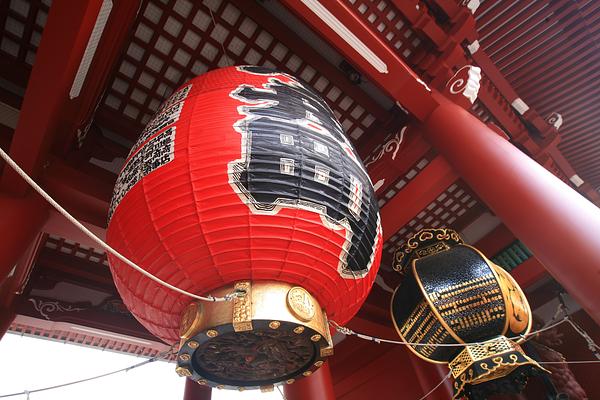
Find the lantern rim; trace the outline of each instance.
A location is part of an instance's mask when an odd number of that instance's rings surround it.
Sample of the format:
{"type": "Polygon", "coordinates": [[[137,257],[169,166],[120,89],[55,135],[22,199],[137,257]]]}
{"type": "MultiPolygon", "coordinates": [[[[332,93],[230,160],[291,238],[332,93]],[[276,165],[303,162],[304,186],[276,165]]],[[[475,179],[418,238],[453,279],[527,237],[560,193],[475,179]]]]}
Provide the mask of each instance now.
{"type": "Polygon", "coordinates": [[[204,385],[232,389],[257,389],[309,376],[324,364],[326,357],[333,355],[333,345],[326,315],[317,301],[308,291],[297,285],[277,281],[262,280],[258,281],[241,281],[221,288],[214,293],[236,290],[245,292],[245,296],[239,297],[228,303],[191,303],[182,314],[181,330],[182,334],[178,354],[176,372],[204,385]],[[273,368],[265,369],[265,365],[273,368]]]}

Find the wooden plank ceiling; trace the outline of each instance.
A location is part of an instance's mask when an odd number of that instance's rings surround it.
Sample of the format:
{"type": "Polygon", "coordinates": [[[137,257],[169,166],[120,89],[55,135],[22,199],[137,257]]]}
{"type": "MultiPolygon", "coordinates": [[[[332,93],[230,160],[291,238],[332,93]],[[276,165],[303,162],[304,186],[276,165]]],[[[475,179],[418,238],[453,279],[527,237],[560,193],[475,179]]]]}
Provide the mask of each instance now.
{"type": "MultiPolygon", "coordinates": [[[[94,166],[114,180],[132,143],[162,102],[180,85],[194,76],[221,66],[236,64],[255,64],[275,67],[302,78],[317,90],[328,102],[366,161],[376,159],[387,140],[394,137],[406,122],[406,114],[357,72],[321,38],[314,37],[276,1],[259,2],[243,0],[143,0],[129,37],[122,45],[122,54],[114,66],[87,137],[73,137],[74,148],[59,156],[82,173],[92,173],[89,167],[94,166]]],[[[598,42],[600,1],[592,0],[530,0],[510,1],[484,0],[475,14],[481,50],[487,53],[524,101],[544,116],[554,112],[560,112],[564,119],[560,149],[585,181],[600,189],[600,138],[596,131],[600,127],[599,88],[600,54],[598,42]]],[[[439,155],[424,142],[407,136],[400,149],[397,174],[377,195],[382,210],[398,219],[395,230],[386,233],[384,265],[388,270],[393,250],[422,227],[449,227],[462,230],[488,210],[464,182],[458,178],[434,186],[435,193],[406,213],[394,198],[423,182],[422,177],[440,165],[439,155]]],[[[9,0],[0,3],[0,119],[17,116],[51,4],[51,0],[9,0]]],[[[431,65],[431,57],[439,56],[433,42],[410,23],[391,1],[346,0],[346,4],[401,58],[428,81],[426,65],[431,65]]],[[[522,123],[511,109],[509,120],[498,121],[482,101],[477,101],[471,111],[483,121],[506,127],[511,123],[521,129],[522,123]]],[[[0,129],[0,145],[8,147],[14,126],[5,123],[0,129]]],[[[491,83],[485,79],[482,85],[490,87],[491,83]]],[[[468,2],[456,0],[461,7],[468,2]]],[[[99,175],[90,175],[91,183],[99,175]]],[[[427,5],[438,1],[422,1],[427,5]]]]}
{"type": "Polygon", "coordinates": [[[564,123],[560,130],[561,136],[560,149],[583,180],[589,182],[596,190],[600,189],[600,2],[593,0],[528,0],[512,1],[484,0],[475,15],[482,49],[487,53],[526,103],[544,116],[557,112],[562,115],[564,123]]]}

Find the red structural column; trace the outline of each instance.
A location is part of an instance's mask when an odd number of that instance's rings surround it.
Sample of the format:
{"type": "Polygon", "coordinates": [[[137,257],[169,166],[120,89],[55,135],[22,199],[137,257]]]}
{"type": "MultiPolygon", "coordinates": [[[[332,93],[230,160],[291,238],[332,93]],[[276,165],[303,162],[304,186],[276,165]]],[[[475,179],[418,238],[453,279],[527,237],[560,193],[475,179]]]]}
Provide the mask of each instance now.
{"type": "Polygon", "coordinates": [[[0,242],[0,284],[4,281],[15,266],[38,232],[43,225],[48,216],[48,210],[47,205],[44,200],[37,196],[32,195],[25,197],[11,197],[0,193],[0,234],[2,238],[0,242]]]}
{"type": "Polygon", "coordinates": [[[550,273],[578,302],[596,322],[600,323],[600,235],[600,210],[570,187],[462,108],[441,98],[440,105],[424,122],[424,136],[448,161],[478,195],[517,237],[527,245],[550,273]]]}
{"type": "Polygon", "coordinates": [[[15,268],[35,237],[39,232],[48,216],[47,204],[41,198],[31,195],[20,198],[11,197],[0,193],[0,235],[2,239],[0,243],[0,340],[7,331],[15,316],[14,308],[15,292],[13,285],[16,276],[20,276],[20,271],[15,271],[14,276],[7,278],[15,268]]]}
{"type": "Polygon", "coordinates": [[[183,399],[186,400],[211,400],[212,393],[212,389],[210,387],[201,385],[191,380],[186,378],[185,381],[186,381],[183,399]]]}
{"type": "Polygon", "coordinates": [[[329,365],[326,363],[309,377],[301,379],[290,385],[285,385],[284,390],[285,400],[335,400],[335,397],[329,365]]]}
{"type": "MultiPolygon", "coordinates": [[[[140,0],[116,1],[110,11],[104,9],[109,15],[94,53],[85,53],[103,5],[114,3],[100,0],[76,1],[58,0],[52,4],[28,82],[18,122],[10,146],[10,155],[28,174],[36,178],[41,174],[43,167],[52,161],[49,155],[51,149],[63,155],[68,143],[72,143],[77,129],[85,126],[92,117],[97,104],[104,93],[106,81],[121,51],[139,8],[140,0]],[[84,55],[94,55],[86,74],[78,75],[79,70],[83,71],[84,55]],[[76,77],[85,78],[84,84],[79,91],[72,92],[76,77]]],[[[4,168],[0,177],[0,185],[5,192],[21,196],[28,191],[28,185],[10,168],[4,168]]]]}
{"type": "Polygon", "coordinates": [[[446,380],[426,398],[429,400],[444,400],[451,399],[453,394],[452,384],[450,379],[445,379],[449,369],[444,365],[438,364],[432,364],[421,359],[411,353],[409,355],[410,361],[423,394],[424,395],[432,390],[443,380],[446,380]]]}
{"type": "Polygon", "coordinates": [[[0,341],[14,320],[15,316],[16,316],[15,311],[14,295],[7,296],[0,287],[0,296],[5,297],[2,299],[0,299],[0,341]]]}

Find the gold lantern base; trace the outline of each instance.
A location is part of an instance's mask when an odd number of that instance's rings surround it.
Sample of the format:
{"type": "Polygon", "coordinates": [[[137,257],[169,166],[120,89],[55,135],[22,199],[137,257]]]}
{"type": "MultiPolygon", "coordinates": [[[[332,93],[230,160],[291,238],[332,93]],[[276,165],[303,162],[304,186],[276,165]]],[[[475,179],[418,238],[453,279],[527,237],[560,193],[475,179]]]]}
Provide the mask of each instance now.
{"type": "Polygon", "coordinates": [[[229,302],[203,303],[192,303],[183,312],[181,324],[181,340],[178,355],[176,372],[201,384],[214,387],[240,390],[253,389],[271,390],[275,383],[293,383],[296,378],[310,375],[323,364],[325,358],[334,353],[326,315],[311,294],[302,287],[275,281],[242,281],[215,291],[214,296],[222,296],[235,290],[246,294],[229,302]]]}
{"type": "Polygon", "coordinates": [[[459,398],[469,391],[469,387],[493,380],[498,380],[516,372],[520,368],[520,373],[524,379],[538,371],[548,372],[535,361],[527,356],[518,344],[503,336],[498,337],[481,343],[468,345],[449,363],[449,367],[455,380],[454,386],[455,392],[454,399],[459,398]]]}

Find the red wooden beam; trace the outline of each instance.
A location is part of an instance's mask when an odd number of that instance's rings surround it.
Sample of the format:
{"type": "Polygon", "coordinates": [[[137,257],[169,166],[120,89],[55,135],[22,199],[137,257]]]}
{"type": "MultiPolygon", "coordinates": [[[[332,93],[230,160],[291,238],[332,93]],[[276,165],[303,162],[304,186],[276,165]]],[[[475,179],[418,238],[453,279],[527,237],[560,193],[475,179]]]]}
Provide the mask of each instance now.
{"type": "Polygon", "coordinates": [[[327,38],[330,43],[384,91],[421,121],[435,108],[437,103],[431,95],[431,91],[391,48],[340,0],[315,0],[304,2],[288,0],[282,2],[292,11],[314,29],[319,36],[327,38]]]}
{"type": "MultiPolygon", "coordinates": [[[[344,393],[352,390],[352,386],[362,383],[363,375],[358,380],[352,380],[352,375],[368,365],[381,357],[391,349],[388,345],[376,346],[371,342],[359,339],[354,336],[345,337],[343,341],[336,345],[334,356],[329,359],[329,364],[333,374],[333,381],[337,397],[343,397],[344,393]]],[[[395,336],[394,332],[390,332],[387,337],[394,338],[395,336]]],[[[357,332],[366,332],[368,331],[356,329],[357,332]]]]}
{"type": "Polygon", "coordinates": [[[548,276],[548,272],[538,259],[534,257],[532,257],[527,260],[511,271],[511,274],[513,277],[522,288],[525,289],[538,282],[544,277],[548,276]]]}
{"type": "MultiPolygon", "coordinates": [[[[102,290],[108,293],[117,293],[108,267],[103,264],[77,257],[72,254],[62,253],[66,248],[62,246],[61,251],[45,248],[40,251],[37,262],[45,276],[56,276],[58,281],[70,281],[75,282],[80,285],[89,287],[95,290],[102,290]]],[[[75,247],[73,251],[87,251],[80,248],[75,247]]]]}
{"type": "MultiPolygon", "coordinates": [[[[42,229],[43,232],[51,234],[58,237],[67,238],[85,246],[93,248],[98,247],[97,243],[91,240],[76,227],[64,217],[56,211],[51,210],[48,218],[42,229]]],[[[106,229],[83,221],[79,221],[87,228],[103,240],[105,241],[106,229]]]]}
{"type": "MultiPolygon", "coordinates": [[[[551,88],[546,88],[546,85],[540,85],[548,90],[541,90],[538,94],[533,95],[528,91],[528,99],[535,104],[538,109],[547,109],[551,108],[559,110],[566,115],[571,115],[571,109],[568,114],[565,113],[566,109],[571,108],[576,108],[583,105],[590,106],[586,102],[590,96],[597,97],[600,93],[600,88],[596,88],[590,87],[590,82],[594,82],[600,75],[600,71],[591,74],[587,69],[586,72],[580,73],[573,71],[573,76],[567,80],[571,81],[568,87],[568,91],[551,88]]],[[[592,61],[596,63],[600,62],[600,56],[592,61]]],[[[586,68],[590,66],[583,64],[586,68]]]]}
{"type": "Polygon", "coordinates": [[[390,113],[377,103],[358,86],[352,83],[337,67],[333,65],[324,57],[302,40],[298,40],[297,34],[282,22],[268,14],[262,7],[255,2],[243,0],[232,0],[235,5],[246,15],[255,20],[260,26],[268,31],[275,37],[287,45],[300,57],[308,62],[322,73],[345,93],[354,99],[369,111],[376,118],[382,122],[388,121],[392,117],[390,113]]]}
{"type": "MultiPolygon", "coordinates": [[[[406,347],[382,343],[378,344],[349,336],[336,346],[336,352],[329,362],[333,373],[335,393],[338,399],[353,400],[361,400],[367,398],[375,393],[377,398],[385,399],[398,397],[398,388],[402,387],[402,396],[411,398],[418,398],[431,389],[442,379],[446,372],[442,372],[439,378],[434,378],[435,374],[428,374],[437,368],[421,360],[411,363],[409,351],[406,347]]],[[[384,326],[356,317],[347,325],[352,329],[358,332],[377,337],[395,340],[399,338],[391,325],[384,326]]],[[[438,395],[431,398],[440,400],[449,398],[444,389],[440,389],[438,395]]]]}
{"type": "Polygon", "coordinates": [[[328,363],[326,362],[310,376],[299,380],[293,384],[284,386],[284,392],[286,400],[335,400],[331,374],[328,363]]]}
{"type": "MultiPolygon", "coordinates": [[[[580,10],[575,14],[562,20],[539,36],[529,42],[518,51],[509,55],[506,59],[519,59],[524,55],[528,55],[530,60],[522,60],[524,63],[511,66],[512,70],[506,75],[516,84],[527,82],[538,82],[544,79],[548,72],[567,63],[573,63],[578,58],[587,62],[586,54],[576,53],[584,46],[577,46],[586,43],[589,47],[589,40],[593,41],[592,37],[597,36],[587,30],[579,31],[577,35],[573,35],[573,31],[580,27],[566,29],[565,26],[571,26],[579,21],[581,17],[579,13],[586,15],[592,12],[596,12],[600,5],[593,2],[590,4],[596,4],[590,9],[584,10],[580,10]],[[546,53],[544,47],[539,46],[547,40],[551,45],[557,47],[546,53]],[[555,35],[561,39],[559,40],[554,39],[555,35]]],[[[574,7],[571,5],[571,12],[574,7]]]]}
{"type": "Polygon", "coordinates": [[[91,62],[90,68],[79,96],[65,103],[64,115],[68,116],[63,121],[61,128],[65,133],[59,136],[60,141],[53,146],[59,154],[63,154],[71,149],[75,140],[75,134],[78,129],[85,129],[92,120],[99,102],[104,94],[108,79],[112,72],[118,67],[117,62],[123,52],[137,13],[140,8],[141,0],[123,0],[117,1],[113,0],[112,10],[103,32],[95,54],[91,62]]]}
{"type": "Polygon", "coordinates": [[[185,388],[184,393],[183,400],[211,400],[212,396],[212,389],[207,386],[202,386],[190,379],[185,378],[185,388]]]}
{"type": "Polygon", "coordinates": [[[494,117],[511,136],[514,137],[525,128],[516,117],[505,98],[500,95],[494,84],[484,79],[478,94],[478,98],[494,117]]]}
{"type": "Polygon", "coordinates": [[[483,51],[479,50],[472,55],[473,60],[477,63],[478,66],[482,68],[484,74],[494,85],[498,90],[506,99],[510,103],[519,97],[511,85],[495,65],[491,58],[483,51]]]}
{"type": "Polygon", "coordinates": [[[555,70],[553,75],[549,78],[543,80],[544,85],[534,84],[533,82],[527,81],[520,85],[518,90],[523,90],[530,96],[536,98],[544,97],[543,98],[555,96],[557,93],[561,95],[567,92],[571,93],[571,88],[581,82],[582,78],[594,80],[598,78],[598,72],[592,72],[591,68],[597,60],[597,56],[575,65],[569,65],[561,66],[561,69],[555,70]]]}
{"type": "Polygon", "coordinates": [[[460,17],[464,10],[464,6],[460,3],[455,0],[433,0],[437,5],[451,20],[455,20],[456,18],[460,17]]]}
{"type": "Polygon", "coordinates": [[[5,285],[9,293],[19,295],[23,292],[24,288],[28,281],[35,264],[38,256],[44,244],[46,235],[40,232],[36,236],[31,242],[31,243],[19,260],[15,267],[15,271],[13,275],[5,281],[5,285]]]}
{"type": "Polygon", "coordinates": [[[421,31],[424,34],[440,49],[447,44],[449,37],[446,33],[429,14],[427,9],[423,2],[416,0],[392,0],[393,3],[411,23],[414,29],[421,31]]]}
{"type": "Polygon", "coordinates": [[[487,256],[491,258],[493,256],[516,240],[514,234],[503,224],[501,224],[493,230],[484,237],[477,242],[474,246],[487,256]]]}
{"type": "MultiPolygon", "coordinates": [[[[522,48],[517,50],[500,62],[497,62],[498,67],[504,71],[511,79],[513,73],[515,79],[521,76],[534,74],[539,75],[540,69],[546,69],[548,61],[555,59],[557,54],[563,56],[565,51],[570,51],[576,48],[580,49],[587,45],[598,36],[597,30],[593,31],[582,27],[575,23],[583,15],[588,15],[591,11],[582,9],[577,12],[576,17],[572,17],[570,21],[562,21],[548,30],[542,35],[522,48]],[[560,35],[560,40],[556,40],[556,35],[560,35]]],[[[594,26],[600,16],[596,16],[594,20],[590,21],[590,26],[594,26]]]]}
{"type": "Polygon", "coordinates": [[[478,31],[482,42],[489,43],[493,43],[499,39],[499,34],[517,28],[520,24],[528,19],[532,15],[529,13],[537,11],[546,5],[542,2],[537,2],[537,4],[533,4],[525,2],[515,2],[503,8],[503,13],[513,16],[516,16],[507,23],[505,17],[498,18],[483,26],[478,31]],[[523,9],[527,9],[524,13],[523,9]]]}
{"type": "MultiPolygon", "coordinates": [[[[594,118],[587,119],[584,111],[581,119],[583,120],[572,123],[567,122],[568,124],[561,134],[563,141],[557,144],[564,156],[572,160],[574,164],[581,163],[586,157],[586,153],[593,160],[597,160],[598,150],[595,143],[600,126],[600,122],[594,118]]],[[[597,101],[600,101],[600,97],[596,100],[587,104],[593,104],[597,101]]],[[[575,114],[565,113],[569,118],[575,114]]]]}
{"type": "Polygon", "coordinates": [[[106,227],[109,203],[111,198],[114,184],[112,175],[106,177],[105,171],[97,167],[90,166],[87,171],[74,168],[55,158],[48,167],[43,176],[43,185],[48,193],[60,204],[78,219],[102,228],[106,227]]]}
{"type": "Polygon", "coordinates": [[[494,7],[498,2],[492,2],[484,1],[482,5],[478,8],[476,12],[479,26],[484,26],[488,24],[493,20],[501,15],[503,11],[504,7],[494,7]]]}
{"type": "Polygon", "coordinates": [[[552,3],[526,23],[522,24],[517,28],[512,31],[510,35],[506,35],[491,45],[485,48],[486,53],[490,55],[495,60],[500,60],[508,56],[512,53],[540,35],[545,33],[549,26],[560,23],[560,19],[566,16],[578,6],[577,3],[569,2],[565,0],[560,0],[552,3]]]}
{"type": "MultiPolygon", "coordinates": [[[[10,148],[11,157],[29,174],[37,175],[51,144],[51,138],[57,130],[61,111],[78,68],[101,6],[101,0],[95,0],[87,2],[58,1],[51,7],[46,25],[29,80],[18,123],[10,148]]],[[[1,183],[5,190],[21,195],[27,190],[27,185],[11,168],[3,172],[1,183]]]]}
{"type": "Polygon", "coordinates": [[[444,379],[448,372],[448,367],[440,364],[433,364],[425,361],[407,350],[409,359],[416,377],[416,379],[422,389],[423,394],[427,393],[435,387],[440,381],[445,380],[444,384],[432,393],[427,396],[427,400],[444,400],[453,398],[453,391],[451,379],[444,379]]]}
{"type": "Polygon", "coordinates": [[[384,242],[388,239],[407,223],[424,208],[429,204],[442,192],[458,179],[457,175],[443,157],[439,156],[432,161],[412,180],[397,194],[382,207],[381,212],[381,217],[384,242]]]}
{"type": "Polygon", "coordinates": [[[22,198],[10,197],[0,193],[0,230],[3,239],[0,243],[0,284],[4,281],[16,265],[23,254],[39,231],[48,215],[48,209],[44,200],[37,196],[32,195],[22,198]]]}
{"type": "MultiPolygon", "coordinates": [[[[76,127],[82,127],[87,123],[103,90],[106,77],[120,49],[119,41],[123,39],[137,10],[139,1],[123,1],[115,4],[105,28],[104,33],[93,58],[80,93],[71,92],[93,30],[103,3],[102,0],[93,0],[82,2],[60,0],[53,3],[48,18],[27,87],[18,124],[10,148],[10,153],[13,158],[26,172],[34,176],[38,175],[50,149],[55,144],[58,134],[62,135],[62,147],[66,140],[73,140],[76,127]]],[[[27,190],[27,185],[11,170],[4,170],[0,183],[5,190],[21,195],[27,190]]]]}
{"type": "MultiPolygon", "coordinates": [[[[586,122],[594,119],[589,117],[594,114],[590,113],[589,104],[595,104],[600,98],[600,94],[592,89],[588,93],[583,95],[579,98],[568,102],[562,103],[562,99],[558,98],[559,104],[555,105],[561,113],[569,118],[569,121],[578,122],[586,122]]],[[[592,85],[594,84],[589,82],[587,83],[592,85]]]]}
{"type": "Polygon", "coordinates": [[[13,321],[16,316],[15,309],[14,295],[7,296],[0,286],[0,299],[8,299],[0,303],[0,341],[8,330],[13,321]],[[6,302],[8,304],[2,304],[6,302]]]}
{"type": "Polygon", "coordinates": [[[448,101],[435,110],[425,126],[424,135],[448,160],[461,176],[487,205],[536,256],[550,272],[596,321],[600,322],[600,297],[597,288],[597,281],[600,274],[600,237],[596,234],[600,229],[600,210],[511,144],[502,139],[470,114],[448,101]]]}
{"type": "Polygon", "coordinates": [[[387,142],[381,144],[378,150],[364,160],[369,175],[375,187],[375,192],[379,195],[385,194],[390,187],[396,183],[399,178],[409,171],[411,167],[431,151],[431,147],[422,137],[417,128],[412,124],[398,129],[396,133],[389,138],[387,142]]]}
{"type": "MultiPolygon", "coordinates": [[[[344,375],[335,385],[335,392],[338,398],[346,400],[366,399],[365,392],[377,393],[376,399],[391,399],[398,398],[397,388],[402,387],[402,398],[418,398],[420,390],[419,382],[415,380],[413,369],[407,361],[407,351],[404,347],[367,342],[367,346],[346,363],[347,367],[342,370],[344,375]]],[[[395,333],[388,338],[398,338],[395,333]]],[[[334,374],[339,373],[334,369],[334,374]]]]}
{"type": "MultiPolygon", "coordinates": [[[[517,239],[511,231],[503,224],[501,224],[491,232],[475,244],[475,247],[482,251],[484,254],[490,258],[508,246],[517,239]]],[[[547,272],[543,265],[533,256],[511,271],[511,274],[523,289],[526,289],[547,275],[547,272]]]]}

